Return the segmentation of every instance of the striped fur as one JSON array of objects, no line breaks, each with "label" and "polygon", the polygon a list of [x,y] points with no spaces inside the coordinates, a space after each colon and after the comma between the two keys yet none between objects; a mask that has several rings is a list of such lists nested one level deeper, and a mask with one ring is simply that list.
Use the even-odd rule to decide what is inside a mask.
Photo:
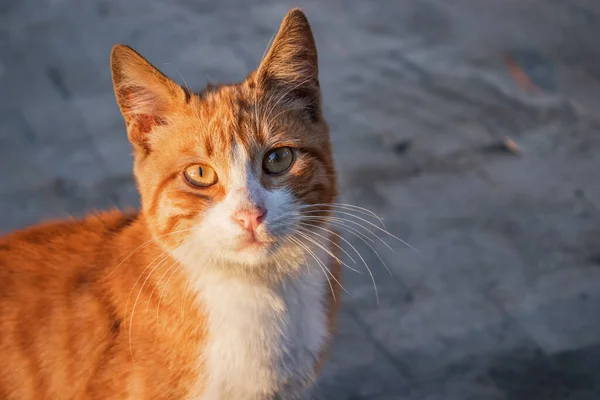
[{"label": "striped fur", "polygon": [[[325,355],[337,311],[339,265],[333,262],[337,240],[329,236],[321,248],[305,241],[298,233],[302,207],[336,201],[336,179],[327,125],[322,116],[315,42],[304,13],[296,9],[289,12],[259,68],[240,83],[210,87],[197,94],[174,83],[128,46],[114,46],[111,63],[116,98],[126,122],[128,136],[134,148],[134,172],[142,200],[141,211],[133,213],[105,212],[82,219],[47,223],[0,237],[0,399],[127,399],[254,400],[303,398],[309,391]],[[263,171],[263,159],[269,150],[288,146],[296,156],[290,169],[277,176]],[[219,178],[214,185],[202,188],[191,185],[182,174],[185,168],[196,163],[211,167]],[[258,208],[267,210],[263,220],[251,235],[232,218],[237,213]],[[331,230],[326,224],[327,212],[312,221],[320,235]]]}]

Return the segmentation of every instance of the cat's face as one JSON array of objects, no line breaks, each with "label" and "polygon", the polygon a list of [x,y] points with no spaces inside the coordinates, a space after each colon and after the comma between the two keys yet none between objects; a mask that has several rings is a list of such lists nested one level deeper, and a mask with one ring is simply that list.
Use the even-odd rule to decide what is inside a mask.
[{"label": "cat's face", "polygon": [[327,125],[321,115],[316,49],[308,23],[301,13],[287,17],[259,69],[240,84],[210,88],[198,95],[183,89],[168,79],[132,50],[123,46],[116,46],[111,57],[117,100],[127,122],[129,137],[135,148],[135,172],[142,199],[144,214],[155,237],[186,264],[193,264],[194,260],[217,265],[238,265],[251,268],[268,265],[285,266],[287,260],[302,254],[305,246],[302,231],[324,223],[318,205],[332,202],[336,195],[336,183]]}]

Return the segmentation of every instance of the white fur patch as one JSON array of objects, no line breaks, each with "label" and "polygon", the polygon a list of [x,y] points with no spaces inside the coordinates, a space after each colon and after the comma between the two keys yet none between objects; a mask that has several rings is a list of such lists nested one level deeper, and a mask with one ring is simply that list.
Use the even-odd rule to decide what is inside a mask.
[{"label": "white fur patch", "polygon": [[[326,311],[323,304],[327,286],[325,275],[317,265],[307,265],[298,276],[270,287],[264,283],[228,276],[219,271],[211,271],[203,275],[198,287],[201,302],[208,315],[209,333],[203,363],[207,373],[204,393],[198,400],[257,400],[277,398],[289,400],[297,398],[314,378],[314,367],[327,335]],[[325,261],[324,254],[320,255]]]}]

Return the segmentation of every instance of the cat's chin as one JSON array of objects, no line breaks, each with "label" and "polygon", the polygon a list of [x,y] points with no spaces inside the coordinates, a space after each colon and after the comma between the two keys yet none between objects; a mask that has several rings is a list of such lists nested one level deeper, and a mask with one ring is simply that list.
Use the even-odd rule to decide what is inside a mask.
[{"label": "cat's chin", "polygon": [[239,263],[251,265],[256,264],[258,265],[263,264],[268,261],[268,247],[263,244],[257,243],[251,243],[243,246],[230,254],[228,258],[234,262]]},{"label": "cat's chin", "polygon": [[283,246],[282,242],[265,236],[256,239],[240,238],[232,241],[219,243],[208,247],[204,246],[187,246],[174,249],[172,254],[182,263],[187,265],[191,271],[205,271],[212,269],[231,272],[249,273],[255,271],[260,275],[273,273],[277,271],[284,274],[293,272],[304,258],[302,251],[299,247],[289,244]]},{"label": "cat's chin", "polygon": [[257,252],[263,252],[269,249],[272,243],[270,242],[253,237],[241,241],[236,245],[235,251],[240,252],[250,252],[248,253]]},{"label": "cat's chin", "polygon": [[274,273],[276,269],[278,273],[282,273],[291,272],[296,269],[294,266],[298,265],[300,260],[299,253],[294,249],[285,247],[281,247],[273,243],[269,244],[251,243],[236,251],[232,251],[225,254],[222,260],[222,266],[229,270],[232,269],[239,269],[246,272],[255,271],[260,274],[265,273]]},{"label": "cat's chin", "polygon": [[272,263],[274,255],[278,253],[279,248],[275,243],[257,240],[250,240],[241,242],[235,246],[233,250],[228,252],[226,258],[234,264],[241,264],[248,267],[256,267],[258,268]]}]

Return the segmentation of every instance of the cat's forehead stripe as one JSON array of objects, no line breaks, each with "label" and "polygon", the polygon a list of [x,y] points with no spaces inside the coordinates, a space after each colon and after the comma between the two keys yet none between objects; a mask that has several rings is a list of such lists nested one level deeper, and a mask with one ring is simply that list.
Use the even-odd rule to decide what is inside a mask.
[{"label": "cat's forehead stripe", "polygon": [[258,98],[259,93],[245,86],[223,86],[216,90],[212,90],[208,93],[199,96],[199,102],[198,106],[200,109],[202,128],[204,132],[202,145],[204,154],[208,157],[216,157],[220,158],[233,156],[233,144],[237,143],[241,145],[250,153],[265,144],[269,135],[267,127],[263,120],[266,118],[264,108],[259,105],[264,99]]}]

